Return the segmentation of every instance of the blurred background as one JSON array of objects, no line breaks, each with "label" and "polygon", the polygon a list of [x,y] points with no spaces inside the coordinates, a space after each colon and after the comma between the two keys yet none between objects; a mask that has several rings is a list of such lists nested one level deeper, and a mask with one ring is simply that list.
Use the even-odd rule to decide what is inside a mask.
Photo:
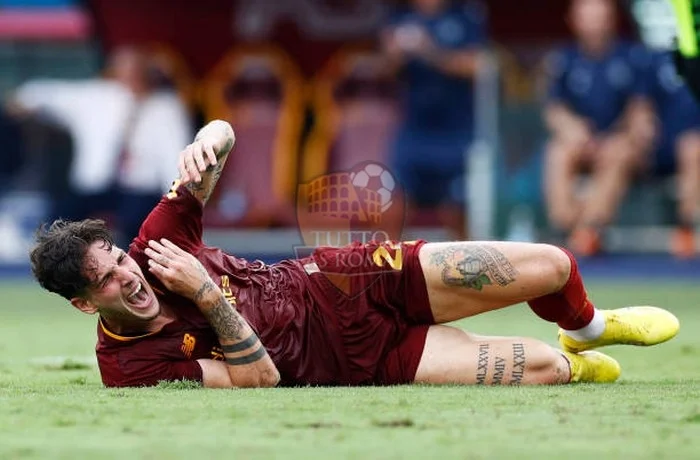
[{"label": "blurred background", "polygon": [[295,217],[295,187],[325,173],[346,169],[364,160],[385,164],[403,186],[407,196],[406,237],[439,240],[459,238],[550,242],[566,245],[582,256],[593,256],[603,270],[617,264],[632,270],[659,271],[659,260],[683,274],[697,274],[695,236],[700,188],[700,110],[675,72],[668,51],[673,45],[674,20],[666,0],[527,0],[451,1],[445,0],[0,0],[0,178],[0,265],[5,273],[26,272],[27,251],[38,223],[58,217],[77,219],[91,216],[107,219],[125,244],[175,176],[177,155],[203,123],[216,117],[230,121],[237,131],[237,145],[207,209],[205,240],[242,256],[268,259],[289,256],[300,239]]}]

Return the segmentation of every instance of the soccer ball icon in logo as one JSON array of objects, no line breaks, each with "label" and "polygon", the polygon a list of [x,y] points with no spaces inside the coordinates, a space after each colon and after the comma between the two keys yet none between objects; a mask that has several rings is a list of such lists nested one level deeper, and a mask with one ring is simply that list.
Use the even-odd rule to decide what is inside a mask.
[{"label": "soccer ball icon in logo", "polygon": [[396,182],[392,174],[380,164],[370,162],[359,165],[354,171],[350,172],[350,179],[353,186],[357,188],[370,190],[375,192],[379,195],[381,208],[382,213],[387,211],[391,206],[393,202],[392,195],[396,186]]}]

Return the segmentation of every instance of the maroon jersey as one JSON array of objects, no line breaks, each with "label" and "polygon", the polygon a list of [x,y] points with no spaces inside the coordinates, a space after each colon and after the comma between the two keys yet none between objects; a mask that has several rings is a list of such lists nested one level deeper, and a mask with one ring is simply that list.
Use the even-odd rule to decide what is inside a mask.
[{"label": "maroon jersey", "polygon": [[251,325],[280,372],[283,385],[349,385],[383,383],[402,383],[413,378],[420,356],[414,348],[422,349],[425,333],[413,334],[406,364],[395,350],[405,342],[407,328],[415,324],[432,323],[424,282],[417,255],[418,245],[373,244],[319,249],[309,258],[266,265],[261,262],[248,262],[202,244],[202,205],[182,186],[164,197],[147,218],[128,252],[141,267],[148,281],[156,290],[159,302],[176,313],[177,319],[157,332],[138,337],[121,337],[108,331],[102,321],[98,325],[97,357],[104,384],[108,386],[152,385],[162,380],[188,379],[202,381],[202,371],[196,359],[223,359],[216,336],[194,303],[169,291],[148,271],[147,257],[144,253],[148,240],[166,238],[198,258],[228,300]]}]

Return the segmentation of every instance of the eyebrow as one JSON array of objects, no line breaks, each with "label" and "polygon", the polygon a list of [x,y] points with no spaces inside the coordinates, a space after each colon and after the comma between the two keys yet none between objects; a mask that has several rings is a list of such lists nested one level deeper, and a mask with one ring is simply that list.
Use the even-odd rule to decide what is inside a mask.
[{"label": "eyebrow", "polygon": [[[106,279],[114,270],[112,266],[103,276],[97,280],[96,285],[98,287],[102,287],[103,284]],[[126,254],[121,250],[118,250],[117,255],[117,260],[122,254]]]}]

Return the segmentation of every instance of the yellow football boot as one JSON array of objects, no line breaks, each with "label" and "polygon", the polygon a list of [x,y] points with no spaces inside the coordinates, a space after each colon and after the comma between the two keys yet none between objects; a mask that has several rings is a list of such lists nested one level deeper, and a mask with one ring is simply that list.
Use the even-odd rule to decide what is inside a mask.
[{"label": "yellow football boot", "polygon": [[578,341],[568,336],[560,328],[558,336],[560,344],[565,351],[575,353],[603,346],[621,344],[643,346],[655,345],[666,341],[676,336],[679,330],[679,321],[673,314],[661,308],[649,306],[635,306],[611,310],[600,310],[605,319],[605,330],[599,338],[588,341]]},{"label": "yellow football boot", "polygon": [[621,373],[620,366],[616,360],[602,353],[595,351],[586,351],[579,354],[562,352],[569,361],[571,373],[570,382],[611,383],[616,381],[619,377]]}]

